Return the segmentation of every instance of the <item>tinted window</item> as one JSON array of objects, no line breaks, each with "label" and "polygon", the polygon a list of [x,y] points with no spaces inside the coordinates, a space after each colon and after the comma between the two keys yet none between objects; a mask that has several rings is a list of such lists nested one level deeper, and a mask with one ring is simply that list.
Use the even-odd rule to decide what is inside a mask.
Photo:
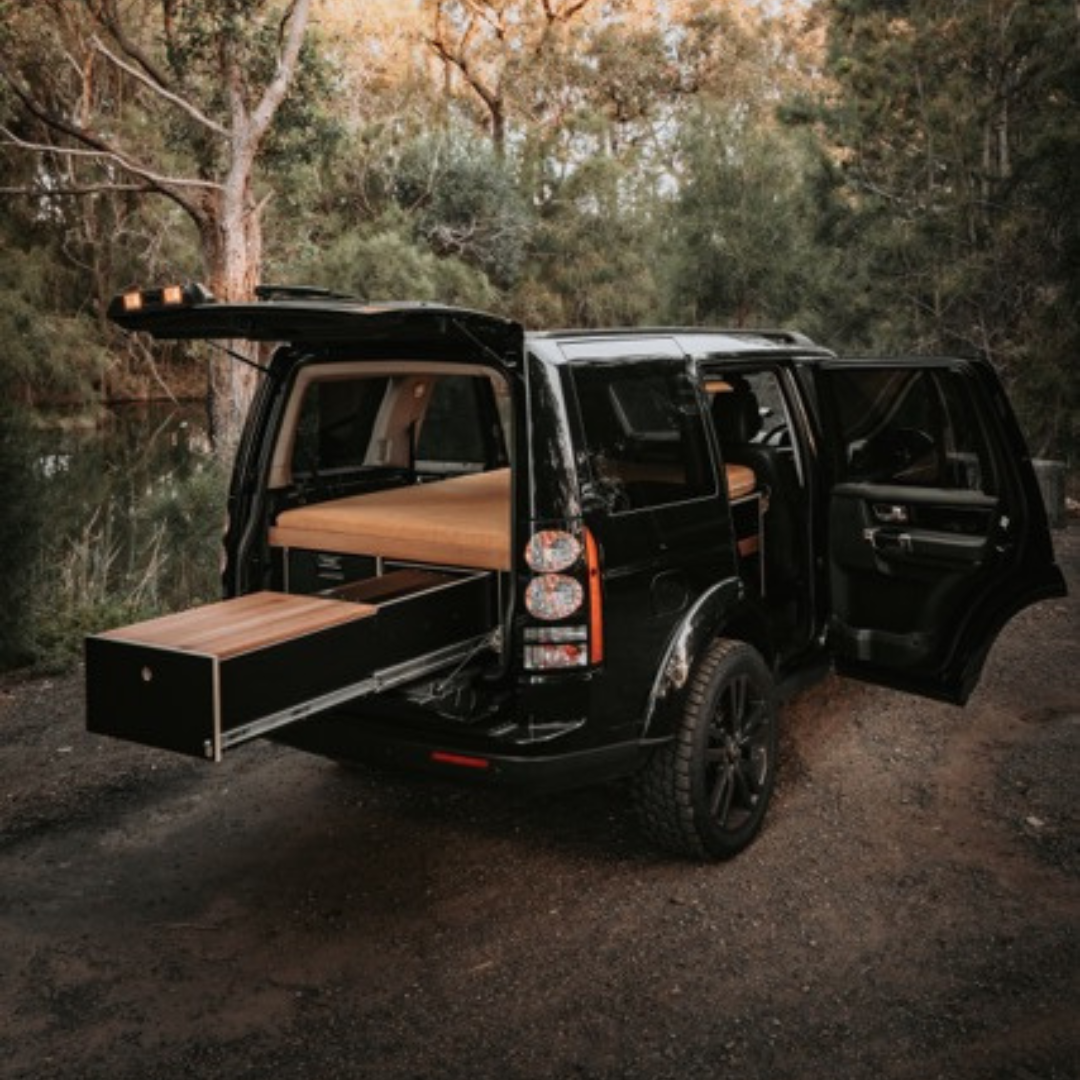
[{"label": "tinted window", "polygon": [[332,380],[311,383],[305,391],[295,438],[292,460],[293,474],[308,474],[361,467],[366,461],[376,416],[385,396],[388,380],[384,378],[368,378],[348,381]]},{"label": "tinted window", "polygon": [[422,424],[417,437],[416,452],[417,463],[422,465],[443,464],[483,467],[485,460],[484,434],[479,395],[489,381],[466,376],[443,376],[434,381]]},{"label": "tinted window", "polygon": [[[730,457],[731,461],[744,463],[748,460],[742,451],[746,444],[761,450],[753,456],[758,461],[783,462],[786,483],[804,484],[803,462],[796,451],[797,440],[789,405],[780,381],[779,373],[774,370],[735,372],[730,370],[706,374],[703,384],[713,416],[722,457]],[[733,410],[734,403],[722,395],[734,395],[747,403]],[[736,423],[732,424],[732,411],[737,412]]]},{"label": "tinted window", "polygon": [[843,437],[839,465],[842,479],[908,486],[990,491],[992,481],[985,441],[966,396],[961,375],[946,369],[901,369],[869,368],[846,371],[833,370],[826,374],[833,407]]},{"label": "tinted window", "polygon": [[572,372],[595,487],[615,512],[681,501],[715,492],[716,480],[709,458],[698,399],[681,363],[668,360],[620,365],[574,365]]}]

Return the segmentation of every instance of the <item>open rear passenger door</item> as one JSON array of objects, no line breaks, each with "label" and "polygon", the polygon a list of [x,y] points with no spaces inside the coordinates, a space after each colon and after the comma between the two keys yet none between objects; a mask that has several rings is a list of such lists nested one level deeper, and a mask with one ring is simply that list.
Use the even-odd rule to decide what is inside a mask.
[{"label": "open rear passenger door", "polygon": [[995,636],[1011,617],[1032,602],[1065,593],[1063,578],[1054,560],[1046,517],[1026,448],[1007,400],[990,366],[976,361],[907,359],[882,361],[832,360],[822,362],[816,374],[825,445],[830,645],[839,671],[855,677],[962,704],[973,690]]}]

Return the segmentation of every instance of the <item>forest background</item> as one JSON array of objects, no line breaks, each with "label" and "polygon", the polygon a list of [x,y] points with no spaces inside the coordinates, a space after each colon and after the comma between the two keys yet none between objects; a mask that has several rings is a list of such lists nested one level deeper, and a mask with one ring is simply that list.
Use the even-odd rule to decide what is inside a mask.
[{"label": "forest background", "polygon": [[[0,666],[64,663],[85,630],[212,593],[223,470],[256,376],[193,345],[158,346],[114,330],[104,315],[110,296],[130,285],[204,279],[221,299],[248,298],[257,282],[323,285],[371,299],[427,299],[478,307],[521,319],[528,327],[681,324],[793,326],[842,353],[936,353],[989,358],[1006,381],[1036,455],[1076,463],[1080,418],[1080,1],[1071,0],[260,0],[0,0],[0,541],[9,559],[0,583]],[[31,436],[58,416],[106,424],[110,405],[157,398],[209,400],[215,449],[165,487],[58,529],[37,494],[51,465]],[[111,523],[117,515],[144,522],[143,533],[117,540]]]}]

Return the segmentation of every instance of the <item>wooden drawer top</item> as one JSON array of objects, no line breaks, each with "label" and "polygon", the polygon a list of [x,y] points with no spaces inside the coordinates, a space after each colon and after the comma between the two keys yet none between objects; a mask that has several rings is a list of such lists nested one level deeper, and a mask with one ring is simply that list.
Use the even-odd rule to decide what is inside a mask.
[{"label": "wooden drawer top", "polygon": [[309,596],[300,596],[264,591],[119,628],[97,635],[101,638],[225,658],[262,648],[279,642],[371,616],[378,610],[374,606]]}]

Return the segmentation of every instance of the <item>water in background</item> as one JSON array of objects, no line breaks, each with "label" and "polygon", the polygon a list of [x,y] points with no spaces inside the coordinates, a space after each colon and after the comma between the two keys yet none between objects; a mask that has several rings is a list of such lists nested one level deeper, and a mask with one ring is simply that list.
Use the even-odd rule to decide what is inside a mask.
[{"label": "water in background", "polygon": [[203,406],[128,406],[112,411],[94,427],[81,426],[75,417],[53,414],[46,426],[22,427],[7,443],[1,468],[3,504],[8,530],[18,538],[16,557],[5,564],[6,582],[0,588],[0,609],[8,621],[0,640],[0,667],[24,664],[62,665],[79,656],[83,634],[218,598],[221,524],[224,512],[224,474],[210,452]]}]

